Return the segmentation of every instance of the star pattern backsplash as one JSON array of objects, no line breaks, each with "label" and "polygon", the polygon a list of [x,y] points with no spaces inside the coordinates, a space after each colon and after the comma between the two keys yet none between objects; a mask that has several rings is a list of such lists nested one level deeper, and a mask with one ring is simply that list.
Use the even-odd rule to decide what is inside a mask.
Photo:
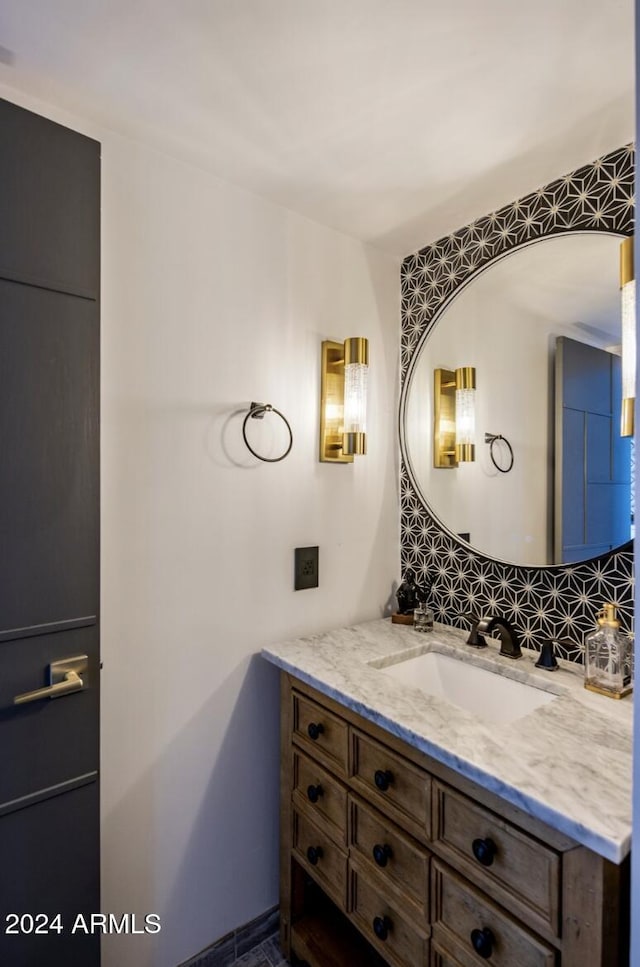
[{"label": "star pattern backsplash", "polygon": [[[595,627],[595,613],[608,599],[617,604],[623,630],[632,631],[634,586],[632,545],[578,564],[542,567],[520,566],[486,557],[445,530],[426,505],[414,483],[405,455],[401,432],[401,463],[400,480],[402,572],[412,567],[418,582],[432,581],[431,600],[437,619],[452,626],[469,627],[464,613],[502,614],[518,628],[524,645],[538,649],[546,638],[558,640],[558,655],[581,662],[583,637]],[[420,349],[431,328],[460,289],[502,255],[543,238],[576,231],[605,232],[629,236],[634,230],[634,146],[629,144],[420,250],[403,261],[401,280],[401,427],[406,389]]]}]

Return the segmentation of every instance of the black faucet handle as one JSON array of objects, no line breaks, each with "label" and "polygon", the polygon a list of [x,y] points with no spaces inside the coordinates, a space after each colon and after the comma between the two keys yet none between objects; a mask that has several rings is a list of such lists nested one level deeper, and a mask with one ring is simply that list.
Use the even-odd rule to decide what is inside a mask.
[{"label": "black faucet handle", "polygon": [[470,646],[478,648],[483,648],[487,646],[484,636],[478,629],[479,624],[484,620],[480,617],[472,612],[466,612],[462,616],[471,623],[472,627],[466,642]]},{"label": "black faucet handle", "polygon": [[534,666],[550,671],[557,670],[559,666],[555,654],[555,639],[549,639],[542,644],[540,655]]}]

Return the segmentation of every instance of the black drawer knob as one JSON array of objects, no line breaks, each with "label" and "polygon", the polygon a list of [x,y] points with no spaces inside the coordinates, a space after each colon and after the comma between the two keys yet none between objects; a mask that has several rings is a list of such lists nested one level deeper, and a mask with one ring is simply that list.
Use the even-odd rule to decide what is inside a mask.
[{"label": "black drawer knob", "polygon": [[323,795],[323,790],[320,784],[314,785],[309,785],[307,789],[307,795],[309,800],[313,803],[317,803],[318,799]]},{"label": "black drawer knob", "polygon": [[375,786],[382,791],[387,791],[393,780],[393,774],[388,770],[376,770],[374,776]]},{"label": "black drawer knob", "polygon": [[324,726],[320,723],[310,722],[307,730],[310,738],[315,742],[324,731]]},{"label": "black drawer knob", "polygon": [[307,850],[307,858],[311,864],[315,866],[322,857],[323,855],[323,850],[321,846],[316,847],[310,846]]},{"label": "black drawer knob", "polygon": [[491,867],[497,852],[496,844],[489,838],[475,838],[472,843],[472,850],[475,857],[484,867]]},{"label": "black drawer knob", "polygon": [[376,863],[379,867],[385,867],[388,861],[392,856],[392,850],[390,846],[386,844],[383,845],[379,844],[375,844],[373,848],[373,856]]},{"label": "black drawer knob", "polygon": [[392,928],[392,923],[389,917],[385,915],[384,917],[376,916],[373,921],[373,928],[375,933],[379,940],[386,941],[388,937],[388,935]]},{"label": "black drawer knob", "polygon": [[474,950],[481,958],[486,959],[491,957],[493,950],[493,946],[495,942],[495,938],[490,928],[486,927],[482,929],[474,929],[471,933],[471,942]]}]

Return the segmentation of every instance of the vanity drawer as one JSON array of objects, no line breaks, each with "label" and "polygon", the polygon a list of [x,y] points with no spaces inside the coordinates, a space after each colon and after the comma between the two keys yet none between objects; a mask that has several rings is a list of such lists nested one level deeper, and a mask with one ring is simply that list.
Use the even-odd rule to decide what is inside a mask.
[{"label": "vanity drawer", "polygon": [[325,892],[344,910],[346,907],[347,853],[333,841],[324,830],[294,809],[292,837],[293,855],[300,864],[320,885]]},{"label": "vanity drawer", "polygon": [[559,926],[560,860],[556,853],[488,810],[435,780],[433,785],[434,805],[434,850],[453,866],[483,889],[488,891],[504,906],[547,934],[557,935]]},{"label": "vanity drawer", "polygon": [[[436,947],[445,950],[466,966],[480,965],[488,960],[495,967],[552,967],[557,963],[557,952],[528,931],[494,904],[485,896],[434,858],[432,864],[431,905],[433,938]],[[472,938],[485,947],[481,953],[475,951]]]},{"label": "vanity drawer", "polygon": [[292,694],[293,708],[292,728],[294,741],[330,769],[342,776],[347,775],[348,749],[348,726],[346,722],[309,698],[294,691]]},{"label": "vanity drawer", "polygon": [[349,835],[350,855],[359,858],[359,865],[368,866],[381,883],[389,884],[390,889],[398,890],[405,901],[412,902],[416,905],[416,915],[428,918],[429,854],[420,844],[410,838],[397,827],[355,796],[350,796],[350,813]]},{"label": "vanity drawer", "polygon": [[335,840],[345,846],[347,842],[347,789],[317,763],[295,748],[293,752],[293,802],[298,810],[304,812],[317,824],[324,827]]},{"label": "vanity drawer", "polygon": [[439,948],[432,939],[431,943],[430,958],[430,967],[461,967],[460,962],[454,959],[450,953]]},{"label": "vanity drawer", "polygon": [[427,967],[429,954],[429,930],[427,918],[421,920],[403,905],[401,900],[394,899],[376,879],[364,875],[354,866],[349,866],[351,918],[366,938],[384,957],[392,967]]},{"label": "vanity drawer", "polygon": [[429,841],[431,837],[431,777],[408,761],[382,744],[353,728],[352,733],[352,772],[351,785],[365,798],[422,842]]}]

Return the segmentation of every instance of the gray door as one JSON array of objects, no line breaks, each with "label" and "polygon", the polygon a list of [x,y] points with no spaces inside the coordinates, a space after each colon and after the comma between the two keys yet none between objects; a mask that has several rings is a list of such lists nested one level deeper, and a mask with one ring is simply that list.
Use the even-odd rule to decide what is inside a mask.
[{"label": "gray door", "polygon": [[630,439],[620,437],[621,378],[619,356],[561,336],[556,342],[556,419],[554,545],[555,563],[571,563],[604,553],[629,541],[631,537],[631,472]]},{"label": "gray door", "polygon": [[[94,967],[99,964],[99,935],[90,933],[90,914],[99,912],[99,623],[98,511],[99,489],[99,144],[5,101],[0,101],[0,964],[15,967]],[[60,680],[69,692],[57,698],[30,694]],[[78,664],[55,669],[55,663],[77,658]]]}]

